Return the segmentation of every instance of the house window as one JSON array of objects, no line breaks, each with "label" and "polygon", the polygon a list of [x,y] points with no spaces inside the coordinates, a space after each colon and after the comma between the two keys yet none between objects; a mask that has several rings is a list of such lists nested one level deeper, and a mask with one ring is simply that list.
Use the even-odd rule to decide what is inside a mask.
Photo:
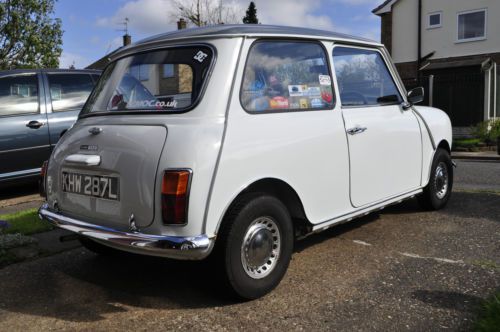
[{"label": "house window", "polygon": [[429,29],[438,28],[442,26],[442,12],[436,12],[428,14],[428,27]]},{"label": "house window", "polygon": [[130,74],[136,78],[141,81],[148,81],[149,79],[149,65],[145,64],[147,65],[135,65],[131,67],[130,68]]},{"label": "house window", "polygon": [[174,64],[164,64],[163,67],[163,78],[171,78],[175,76],[174,68]]},{"label": "house window", "polygon": [[470,41],[481,40],[486,38],[486,28],[487,14],[486,9],[480,9],[482,10],[477,10],[458,13],[458,42],[466,41]]}]

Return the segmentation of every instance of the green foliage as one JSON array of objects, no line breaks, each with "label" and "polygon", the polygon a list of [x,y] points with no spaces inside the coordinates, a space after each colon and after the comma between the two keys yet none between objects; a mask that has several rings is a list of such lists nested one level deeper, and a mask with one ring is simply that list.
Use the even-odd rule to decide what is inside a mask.
[{"label": "green foliage", "polygon": [[59,65],[59,60],[62,50],[62,37],[63,33],[61,20],[57,18],[53,18],[55,0],[0,0],[0,69],[33,68],[57,68]]},{"label": "green foliage", "polygon": [[19,233],[24,235],[28,235],[48,231],[54,229],[49,223],[44,220],[40,220],[36,209],[30,209],[23,211],[6,215],[0,216],[0,219],[5,220],[9,223],[9,227],[5,229],[5,234],[14,234]]},{"label": "green foliage", "polygon": [[479,138],[466,138],[464,139],[457,139],[453,141],[453,146],[456,147],[462,147],[467,148],[476,147],[480,145],[481,141]]},{"label": "green foliage", "polygon": [[500,137],[500,118],[495,120],[486,121],[478,123],[475,127],[472,128],[472,134],[479,139],[484,142],[490,144],[496,142],[497,138]]},{"label": "green foliage", "polygon": [[483,310],[479,318],[476,322],[474,330],[480,332],[498,331],[500,327],[500,292],[499,292],[490,299],[483,304]]},{"label": "green foliage", "polygon": [[257,16],[257,11],[254,1],[250,2],[250,3],[245,15],[242,20],[244,24],[259,24],[259,22]]}]

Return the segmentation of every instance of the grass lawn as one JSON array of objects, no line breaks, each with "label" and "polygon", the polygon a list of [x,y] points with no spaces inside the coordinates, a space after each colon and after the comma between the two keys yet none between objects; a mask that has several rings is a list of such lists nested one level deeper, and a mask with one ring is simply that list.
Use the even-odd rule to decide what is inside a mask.
[{"label": "grass lawn", "polygon": [[483,304],[482,311],[479,318],[476,323],[475,327],[475,331],[485,332],[490,331],[500,331],[500,292],[497,292],[495,295]]},{"label": "grass lawn", "polygon": [[481,140],[477,138],[465,138],[463,139],[455,139],[453,142],[453,146],[462,147],[474,147],[481,143]]},{"label": "grass lawn", "polygon": [[4,233],[11,234],[20,233],[24,235],[28,235],[48,231],[54,228],[48,222],[40,220],[37,213],[37,209],[30,209],[23,211],[19,212],[5,215],[0,215],[0,220],[8,221],[9,227],[4,230]]}]

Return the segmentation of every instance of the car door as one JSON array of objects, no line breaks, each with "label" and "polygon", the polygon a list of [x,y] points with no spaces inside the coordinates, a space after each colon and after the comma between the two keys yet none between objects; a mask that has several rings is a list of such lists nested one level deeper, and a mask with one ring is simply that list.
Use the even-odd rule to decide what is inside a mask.
[{"label": "car door", "polygon": [[10,178],[28,176],[38,173],[44,160],[48,159],[50,152],[49,136],[44,104],[40,105],[43,88],[41,82],[39,73],[31,72],[19,72],[0,75],[0,181]]},{"label": "car door", "polygon": [[50,140],[51,147],[53,148],[63,133],[72,126],[77,119],[78,115],[94,86],[94,81],[89,73],[81,72],[77,73],[73,72],[47,72],[45,80],[48,92],[46,95],[47,101],[47,115],[49,124]]},{"label": "car door", "polygon": [[421,134],[418,121],[411,110],[405,110],[400,106],[404,99],[380,50],[346,46],[335,46],[333,52],[333,62],[339,89],[343,116],[349,150],[350,172],[350,195],[353,206],[359,207],[407,192],[419,187],[421,178]]}]

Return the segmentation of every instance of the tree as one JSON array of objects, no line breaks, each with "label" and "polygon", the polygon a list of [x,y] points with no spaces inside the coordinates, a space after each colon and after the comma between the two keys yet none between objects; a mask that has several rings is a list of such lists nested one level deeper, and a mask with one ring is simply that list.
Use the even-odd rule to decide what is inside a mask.
[{"label": "tree", "polygon": [[250,2],[250,3],[245,15],[242,20],[244,24],[259,24],[259,22],[257,16],[257,12],[256,7],[254,1]]},{"label": "tree", "polygon": [[56,69],[59,65],[59,60],[62,50],[62,35],[61,20],[57,18],[53,18],[55,0],[0,0],[0,69],[29,68],[46,68],[51,67]]},{"label": "tree", "polygon": [[173,6],[178,9],[172,14],[172,20],[176,21],[180,18],[185,19],[188,23],[198,27],[201,26],[237,23],[238,21],[236,13],[237,8],[234,2],[223,6],[221,0],[172,0]]}]

